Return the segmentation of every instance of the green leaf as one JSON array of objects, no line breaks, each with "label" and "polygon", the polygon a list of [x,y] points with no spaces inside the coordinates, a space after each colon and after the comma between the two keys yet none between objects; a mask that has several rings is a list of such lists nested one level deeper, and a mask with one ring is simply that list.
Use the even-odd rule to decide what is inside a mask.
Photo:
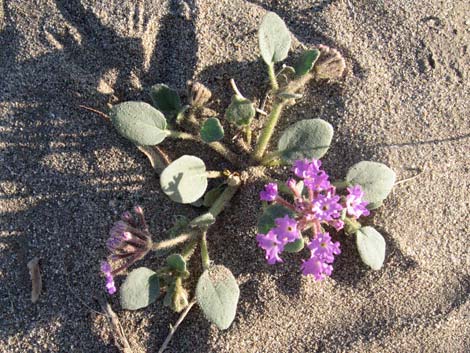
[{"label": "green leaf", "polygon": [[305,244],[303,237],[300,237],[300,238],[293,242],[285,244],[284,250],[291,253],[295,253],[300,251],[304,248]]},{"label": "green leaf", "polygon": [[193,219],[188,225],[192,228],[200,227],[198,228],[206,228],[214,223],[216,219],[214,217],[211,213],[207,212]]},{"label": "green leaf", "polygon": [[120,289],[120,299],[121,305],[124,309],[135,310],[146,307],[155,301],[159,295],[160,291],[159,278],[155,272],[145,267],[140,267],[130,272]]},{"label": "green leaf", "polygon": [[312,50],[308,50],[304,51],[297,61],[294,67],[295,68],[295,72],[297,76],[302,76],[308,73],[313,67],[317,59],[319,58],[320,52],[317,48]]},{"label": "green leaf", "polygon": [[162,113],[157,110],[150,105],[144,102],[129,101],[113,106],[110,112],[110,117],[113,124],[119,133],[121,135],[135,144],[143,146],[152,145],[156,145],[163,141],[169,134],[166,128],[166,120]]},{"label": "green leaf", "polygon": [[284,131],[278,143],[278,150],[280,153],[283,161],[290,164],[299,159],[312,159],[310,158],[320,159],[327,151],[331,143],[333,135],[333,128],[329,123],[321,119],[310,119],[308,120],[302,120],[292,125]]},{"label": "green leaf", "polygon": [[378,270],[382,267],[385,257],[385,252],[386,244],[384,239],[382,235],[372,227],[368,226],[359,229],[356,233],[356,244],[361,258],[363,262],[374,270]]},{"label": "green leaf", "polygon": [[379,207],[381,202],[386,198],[391,191],[395,183],[396,175],[394,171],[382,163],[367,161],[361,161],[350,168],[346,176],[346,180],[352,185],[356,185],[359,184],[362,188],[364,192],[364,199],[378,207]]},{"label": "green leaf", "polygon": [[171,255],[167,257],[166,261],[168,266],[173,270],[175,270],[182,273],[186,271],[187,267],[185,259],[179,254],[171,254]]},{"label": "green leaf", "polygon": [[173,90],[164,84],[156,84],[150,88],[150,95],[153,105],[159,110],[165,114],[169,121],[173,120],[182,108],[181,102],[177,92]]},{"label": "green leaf", "polygon": [[204,271],[198,281],[196,289],[196,295],[197,301],[207,319],[216,325],[219,329],[224,330],[228,328],[234,320],[239,296],[239,288],[236,280],[230,270],[225,267],[220,265],[215,265]]},{"label": "green leaf", "polygon": [[238,95],[234,95],[230,104],[225,113],[225,117],[229,122],[238,126],[245,126],[250,124],[252,120],[256,113],[254,105],[251,101],[245,98]]},{"label": "green leaf", "polygon": [[186,204],[191,203],[199,199],[205,192],[208,183],[206,173],[206,168],[204,162],[200,159],[194,156],[184,155],[173,162],[164,169],[160,177],[160,182],[162,189],[173,201]]},{"label": "green leaf", "polygon": [[218,141],[222,139],[224,135],[224,130],[218,118],[208,118],[203,124],[200,131],[201,138],[204,142],[209,143],[216,141]]},{"label": "green leaf", "polygon": [[291,45],[291,36],[289,31],[283,20],[276,14],[272,12],[268,12],[264,17],[258,31],[258,36],[260,52],[263,59],[268,65],[284,60],[287,56]]},{"label": "green leaf", "polygon": [[208,208],[212,206],[216,200],[217,200],[224,190],[227,184],[223,183],[219,185],[210,190],[204,195],[203,206]]},{"label": "green leaf", "polygon": [[383,205],[383,201],[378,201],[380,202],[372,202],[370,203],[365,207],[369,210],[374,210],[382,206]]},{"label": "green leaf", "polygon": [[264,209],[263,213],[260,218],[258,222],[258,233],[267,234],[271,229],[275,227],[275,219],[284,217],[286,215],[292,217],[294,216],[294,212],[285,207],[281,205],[276,204],[272,204]]}]

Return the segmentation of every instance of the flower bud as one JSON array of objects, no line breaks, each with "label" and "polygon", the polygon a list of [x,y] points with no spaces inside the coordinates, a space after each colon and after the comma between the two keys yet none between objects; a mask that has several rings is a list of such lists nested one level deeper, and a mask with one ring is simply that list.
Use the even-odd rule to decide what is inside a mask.
[{"label": "flower bud", "polygon": [[198,82],[188,81],[189,97],[189,103],[191,106],[200,107],[204,106],[210,99],[212,95],[211,91],[204,85],[203,84]]}]

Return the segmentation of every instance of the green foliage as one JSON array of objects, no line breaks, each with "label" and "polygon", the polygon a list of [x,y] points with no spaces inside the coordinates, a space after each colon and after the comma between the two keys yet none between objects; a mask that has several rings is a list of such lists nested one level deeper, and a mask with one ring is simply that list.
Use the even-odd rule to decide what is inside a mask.
[{"label": "green foliage", "polygon": [[182,108],[181,102],[177,92],[173,90],[164,84],[156,84],[150,88],[150,95],[153,105],[159,110],[167,117],[168,121],[172,121],[176,116]]},{"label": "green foliage", "polygon": [[219,329],[224,330],[228,328],[234,320],[239,296],[239,287],[231,271],[225,267],[220,265],[215,265],[204,271],[198,281],[196,289],[196,295],[197,301],[207,319],[216,325]]},{"label": "green foliage", "polygon": [[329,123],[321,119],[310,119],[308,120],[302,120],[292,125],[284,131],[278,143],[278,151],[280,152],[283,162],[291,164],[296,160],[308,158],[309,159],[313,158],[318,159],[322,157],[327,151],[331,143],[333,135],[333,128]]},{"label": "green foliage", "polygon": [[286,215],[293,217],[294,213],[290,210],[282,205],[276,204],[272,204],[265,208],[258,222],[258,233],[267,234],[271,229],[275,227],[275,219],[284,217]]},{"label": "green foliage", "polygon": [[291,36],[289,31],[283,20],[276,14],[272,12],[268,12],[264,17],[258,31],[259,46],[262,58],[269,65],[282,61],[287,57],[291,44]]},{"label": "green foliage", "polygon": [[305,244],[303,237],[300,237],[300,238],[293,242],[285,244],[284,250],[287,252],[294,253],[301,251],[304,248]]},{"label": "green foliage", "polygon": [[359,229],[356,233],[356,244],[361,258],[364,263],[368,266],[374,270],[378,270],[382,267],[385,257],[385,252],[386,244],[384,239],[382,235],[372,227],[367,226]]},{"label": "green foliage", "polygon": [[171,254],[171,255],[167,257],[166,261],[169,268],[178,272],[182,273],[186,271],[187,271],[187,267],[185,259],[179,254]]},{"label": "green foliage", "polygon": [[297,76],[302,76],[308,73],[313,67],[320,54],[320,52],[317,48],[312,50],[308,50],[304,51],[297,61],[294,67],[295,68],[295,72]]},{"label": "green foliage", "polygon": [[211,213],[207,212],[193,219],[189,224],[190,227],[194,228],[198,227],[199,228],[205,229],[206,228],[214,223],[215,223],[215,218]]},{"label": "green foliage", "polygon": [[346,181],[353,185],[359,184],[362,188],[364,192],[364,199],[374,204],[371,206],[376,208],[380,206],[382,201],[386,198],[393,188],[395,182],[396,176],[394,171],[382,163],[367,161],[361,161],[350,168],[346,176]]},{"label": "green foliage", "polygon": [[207,183],[206,168],[204,162],[200,159],[194,156],[184,155],[173,162],[164,169],[160,177],[160,182],[162,189],[173,201],[186,204],[191,203],[199,199],[204,193],[207,187],[208,181]]},{"label": "green foliage", "polygon": [[110,112],[111,121],[119,133],[121,135],[137,145],[145,146],[150,145],[156,145],[162,142],[169,134],[166,128],[166,120],[162,113],[154,108],[150,105],[144,102],[127,101],[114,106]]},{"label": "green foliage", "polygon": [[225,117],[229,122],[238,126],[245,126],[250,124],[252,120],[256,113],[254,105],[251,101],[243,97],[238,95],[234,95],[230,104],[225,113]]},{"label": "green foliage", "polygon": [[203,124],[200,131],[201,138],[204,142],[209,143],[220,140],[223,138],[224,134],[224,130],[218,118],[208,118]]},{"label": "green foliage", "polygon": [[120,299],[121,305],[124,309],[135,310],[146,307],[155,301],[159,295],[160,289],[159,278],[155,272],[145,267],[140,267],[130,272],[120,289]]}]

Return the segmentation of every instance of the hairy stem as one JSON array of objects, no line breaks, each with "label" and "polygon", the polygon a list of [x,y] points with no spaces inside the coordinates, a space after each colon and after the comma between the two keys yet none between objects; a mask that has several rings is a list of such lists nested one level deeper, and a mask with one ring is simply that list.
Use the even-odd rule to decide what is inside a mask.
[{"label": "hairy stem", "polygon": [[263,157],[269,142],[274,132],[274,130],[278,122],[283,108],[285,104],[285,101],[280,101],[276,102],[273,106],[272,110],[267,119],[266,123],[263,129],[254,151],[251,157],[256,161],[261,161]]},{"label": "hairy stem", "polygon": [[[223,144],[219,142],[213,142],[211,143],[206,143],[207,145],[226,159],[233,164],[237,166],[241,166],[241,162],[236,154]],[[205,143],[197,136],[184,132],[169,130],[169,137],[173,138],[177,138],[185,140],[190,140]]]},{"label": "hairy stem", "polygon": [[210,262],[207,245],[207,233],[208,232],[204,231],[201,238],[201,255],[202,265],[204,270],[209,268]]},{"label": "hairy stem", "polygon": [[210,213],[216,218],[224,209],[228,203],[233,197],[238,190],[240,186],[241,182],[239,176],[230,176],[228,179],[228,185],[222,193],[217,199],[209,210],[209,214]]},{"label": "hairy stem", "polygon": [[280,157],[281,153],[279,151],[275,151],[267,154],[262,158],[261,163],[263,165],[268,166],[272,166],[274,162],[275,165],[279,165],[281,163],[276,163],[276,161],[280,159]]},{"label": "hairy stem", "polygon": [[170,331],[164,342],[160,348],[158,352],[159,353],[163,353],[166,349],[174,334],[179,326],[183,321],[189,312],[196,302],[196,301],[195,297],[188,305],[182,313],[176,322],[173,326],[170,326]]},{"label": "hairy stem", "polygon": [[277,90],[279,87],[277,80],[276,74],[274,68],[274,64],[270,64],[269,66],[268,64],[268,73],[271,86],[272,90]]},{"label": "hairy stem", "polygon": [[[195,236],[195,237],[191,239],[190,243],[188,243],[181,253],[181,256],[187,261],[190,259],[194,252],[197,246],[198,242],[198,237]],[[197,234],[199,233],[195,233],[195,235]]]},{"label": "hairy stem", "polygon": [[155,251],[167,249],[174,247],[180,244],[192,239],[196,236],[196,232],[187,232],[189,233],[184,233],[174,238],[166,240],[156,243],[153,244],[152,249],[153,250]]}]

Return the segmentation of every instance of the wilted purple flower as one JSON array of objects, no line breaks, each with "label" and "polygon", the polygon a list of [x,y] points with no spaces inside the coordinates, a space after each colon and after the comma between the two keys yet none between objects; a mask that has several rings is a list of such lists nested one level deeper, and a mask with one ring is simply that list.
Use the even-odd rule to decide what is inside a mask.
[{"label": "wilted purple flower", "polygon": [[[146,255],[152,246],[151,234],[148,232],[147,225],[144,219],[143,212],[140,207],[134,208],[138,221],[128,212],[123,213],[121,220],[116,222],[110,230],[110,236],[106,242],[107,247],[111,253],[108,257],[108,261],[101,263],[101,270],[104,274],[106,279],[106,287],[109,294],[114,294],[116,290],[113,277],[116,274],[124,270]],[[125,261],[119,267],[113,270],[111,262],[116,262],[118,261]]]},{"label": "wilted purple flower", "polygon": [[266,259],[271,266],[277,262],[281,262],[284,261],[278,256],[284,249],[284,243],[278,239],[277,234],[271,230],[266,235],[262,234],[258,234],[256,238],[258,242],[259,247],[260,247],[266,251]]},{"label": "wilted purple flower", "polygon": [[282,241],[285,244],[289,242],[292,242],[300,238],[300,233],[297,227],[297,220],[290,218],[287,214],[283,218],[279,218],[275,219],[276,226],[272,231],[277,234],[278,239]]},{"label": "wilted purple flower", "polygon": [[263,201],[273,201],[277,198],[278,194],[278,187],[276,183],[269,183],[263,188],[265,188],[263,192],[262,190],[260,193],[260,199]]},{"label": "wilted purple flower", "polygon": [[368,204],[368,202],[362,200],[364,193],[360,185],[354,185],[356,186],[346,188],[349,193],[346,197],[346,207],[347,213],[351,216],[358,218],[362,216],[367,216],[371,213],[366,207]]}]

